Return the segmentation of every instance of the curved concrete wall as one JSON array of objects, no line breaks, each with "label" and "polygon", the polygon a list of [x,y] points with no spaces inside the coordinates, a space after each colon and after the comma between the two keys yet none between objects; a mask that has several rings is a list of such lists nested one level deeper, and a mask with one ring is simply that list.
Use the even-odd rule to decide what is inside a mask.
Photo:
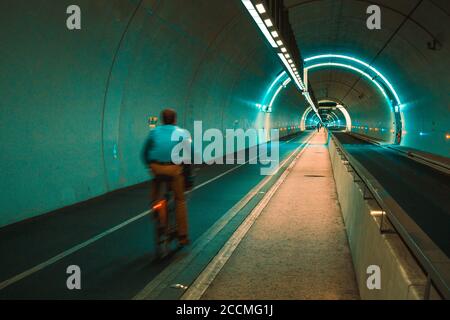
[{"label": "curved concrete wall", "polygon": [[[140,149],[149,129],[147,121],[149,116],[158,116],[163,107],[170,106],[178,110],[180,124],[191,131],[193,120],[202,120],[204,128],[263,128],[267,117],[254,107],[282,67],[277,58],[247,14],[239,1],[219,0],[197,0],[193,6],[191,1],[123,0],[77,0],[82,12],[82,30],[70,32],[66,27],[66,9],[73,1],[7,0],[0,3],[0,34],[2,41],[0,53],[0,133],[2,140],[1,167],[0,226],[8,224],[146,180],[148,175],[139,158]],[[274,121],[271,127],[294,123],[294,118],[302,114],[303,98],[298,93],[287,91],[282,92],[269,118]]]}]

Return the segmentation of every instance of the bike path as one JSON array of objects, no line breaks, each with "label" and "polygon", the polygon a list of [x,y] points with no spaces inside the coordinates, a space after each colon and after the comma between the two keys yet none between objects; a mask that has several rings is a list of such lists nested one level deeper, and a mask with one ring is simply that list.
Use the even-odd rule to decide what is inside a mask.
[{"label": "bike path", "polygon": [[[0,230],[0,255],[2,259],[2,266],[0,270],[0,298],[57,299],[130,299],[149,281],[162,271],[172,260],[158,263],[153,262],[154,246],[154,233],[153,226],[148,215],[143,215],[137,219],[55,262],[50,264],[3,288],[1,284],[19,274],[35,267],[56,255],[143,213],[148,209],[148,184],[143,184],[132,188],[108,195],[100,199],[15,225]],[[193,191],[189,196],[188,204],[191,239],[195,240],[264,177],[260,175],[260,165],[216,165],[203,167],[197,176],[196,185],[200,185],[218,176],[219,178]],[[82,273],[82,290],[68,290],[66,286],[66,268],[70,265],[79,265]],[[280,161],[287,157],[309,133],[302,133],[291,140],[280,142]]]}]

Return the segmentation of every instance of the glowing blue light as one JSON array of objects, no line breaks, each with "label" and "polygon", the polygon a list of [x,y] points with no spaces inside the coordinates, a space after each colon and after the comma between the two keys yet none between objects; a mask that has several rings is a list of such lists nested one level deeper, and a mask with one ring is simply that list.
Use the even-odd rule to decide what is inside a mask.
[{"label": "glowing blue light", "polygon": [[[338,62],[344,60],[348,63],[352,62],[350,66],[346,65],[345,67],[356,71],[372,81],[384,95],[388,103],[392,108],[397,122],[398,121],[397,125],[403,126],[405,122],[403,118],[403,105],[398,95],[393,86],[385,76],[374,67],[367,63],[354,57],[337,54],[323,54],[304,59],[304,63],[316,60],[316,62],[324,61],[325,62],[329,61],[328,65],[332,65],[344,67],[345,63],[333,63],[330,61],[336,61]],[[390,94],[390,98],[387,98],[386,91],[387,89]],[[361,65],[362,70],[354,66]],[[401,129],[397,129],[401,135]],[[383,83],[383,87],[379,85]],[[395,142],[400,144],[400,141]],[[373,77],[368,74],[369,72]]]},{"label": "glowing blue light", "polygon": [[282,71],[282,73],[280,73],[272,83],[266,92],[266,96],[267,94],[267,93],[271,92],[271,91],[275,85],[282,77],[286,75],[286,71]]},{"label": "glowing blue light", "polygon": [[379,89],[387,100],[389,100],[387,95],[385,91],[381,86],[379,83],[372,79],[372,77],[368,74],[361,70],[355,67],[349,65],[338,63],[330,62],[326,62],[324,63],[320,63],[309,66],[306,68],[307,70],[319,67],[328,66],[333,66],[351,69],[361,74],[367,78],[375,84]]},{"label": "glowing blue light", "polygon": [[350,60],[360,64],[368,68],[377,74],[386,84],[387,85],[394,96],[396,100],[398,105],[402,105],[399,97],[392,85],[383,74],[380,73],[377,69],[365,62],[350,56],[333,54],[322,54],[324,55],[320,55],[307,58],[304,60],[305,62],[324,58],[336,58]]},{"label": "glowing blue light", "polygon": [[280,92],[284,87],[285,86],[281,85],[274,94],[269,104],[269,107],[272,107],[274,101]]},{"label": "glowing blue light", "polygon": [[283,83],[284,84],[282,84],[285,88],[287,85],[288,84],[291,82],[291,78],[287,78]]}]

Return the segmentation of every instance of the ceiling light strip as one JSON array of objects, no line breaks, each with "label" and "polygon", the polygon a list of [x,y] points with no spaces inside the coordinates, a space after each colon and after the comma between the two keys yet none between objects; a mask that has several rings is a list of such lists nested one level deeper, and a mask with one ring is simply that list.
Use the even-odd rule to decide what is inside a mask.
[{"label": "ceiling light strip", "polygon": [[[262,3],[256,3],[256,9],[251,0],[240,0],[244,5],[262,32],[273,48],[280,48],[281,53],[277,53],[283,63],[291,78],[295,83],[319,118],[320,119],[317,109],[312,100],[309,93],[306,89],[298,72],[296,65],[286,47],[283,46],[283,41],[279,39],[279,34],[270,18],[261,18],[260,14],[265,14],[267,11]],[[281,87],[276,91],[275,97],[278,94],[282,87]]]}]

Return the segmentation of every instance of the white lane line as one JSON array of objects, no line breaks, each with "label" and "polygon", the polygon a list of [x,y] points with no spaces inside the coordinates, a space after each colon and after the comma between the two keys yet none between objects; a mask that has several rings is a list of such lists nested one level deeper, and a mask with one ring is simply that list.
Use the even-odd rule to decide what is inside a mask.
[{"label": "white lane line", "polygon": [[[185,193],[187,193],[191,192],[209,183],[214,181],[231,172],[248,163],[258,158],[259,157],[255,157],[253,158],[248,160],[244,163],[232,168],[213,178],[195,187],[191,190]],[[297,138],[300,138],[297,136],[289,140],[283,143],[288,143]],[[274,160],[269,160],[272,161],[276,161]]]},{"label": "white lane line", "polygon": [[288,143],[297,138],[299,137],[293,137],[293,138],[285,142]]},{"label": "white lane line", "polygon": [[233,253],[237,247],[271,199],[280,186],[284,181],[300,157],[306,149],[309,143],[310,142],[306,142],[302,151],[298,153],[296,157],[276,182],[238,228],[218,253],[212,260],[183,295],[180,300],[197,300],[201,298]]},{"label": "white lane line", "polygon": [[12,284],[21,280],[35,273],[54,263],[75,252],[87,246],[113,232],[135,221],[148,214],[150,211],[148,210],[108,230],[90,239],[67,250],[53,257],[48,260],[33,267],[7,280],[0,283],[0,290],[1,290]]},{"label": "white lane line", "polygon": [[[74,253],[102,238],[114,232],[139,219],[149,214],[152,211],[147,210],[101,233],[65,251],[60,253],[45,261],[31,268],[8,279],[0,283],[0,290],[1,290],[33,274],[61,260],[69,255]],[[242,166],[255,159],[255,157],[238,166],[234,167],[215,177],[198,185],[188,192],[189,193],[202,187],[237,169]]]},{"label": "white lane line", "polygon": [[189,193],[198,189],[204,186],[205,185],[210,183],[233,171],[250,162],[257,158],[258,157],[254,157],[254,158],[248,160],[244,163],[230,169],[209,180],[202,183],[195,187],[189,191],[185,192],[188,193]]},{"label": "white lane line", "polygon": [[[193,243],[192,248],[187,256],[180,257],[169,265],[151,281],[133,298],[134,300],[155,299],[167,288],[172,284],[174,279],[195,259],[214,238],[227,224],[270,180],[272,176],[267,176],[244,197],[228,211],[212,226],[199,238]],[[294,156],[299,149],[307,144],[303,143],[293,151],[288,158],[283,161],[280,166],[281,167]],[[313,136],[309,136],[307,140],[309,141]]]},{"label": "white lane line", "polygon": [[199,238],[194,242],[188,255],[180,257],[179,255],[176,260],[175,260],[161,272],[138,293],[134,296],[133,300],[139,300],[155,298],[165,289],[171,285],[173,279],[189,265],[192,261],[205,247],[230,220],[256,195],[258,190],[266,184],[268,179],[262,181],[243,198],[229,210],[218,220]]}]

